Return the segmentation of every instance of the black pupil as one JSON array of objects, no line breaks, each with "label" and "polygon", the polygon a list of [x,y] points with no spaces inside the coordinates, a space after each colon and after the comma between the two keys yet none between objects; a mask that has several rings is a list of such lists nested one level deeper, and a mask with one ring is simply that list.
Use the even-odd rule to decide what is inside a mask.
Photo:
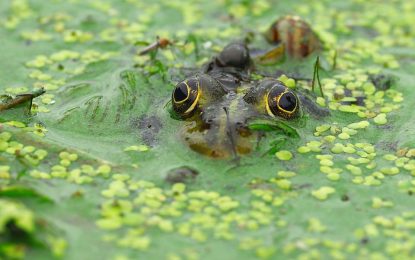
[{"label": "black pupil", "polygon": [[174,99],[177,103],[178,102],[185,100],[188,96],[188,89],[185,83],[180,83],[176,88],[174,92]]},{"label": "black pupil", "polygon": [[293,93],[283,93],[279,100],[279,104],[278,105],[283,109],[287,111],[294,111],[295,107],[296,109],[297,100]]}]

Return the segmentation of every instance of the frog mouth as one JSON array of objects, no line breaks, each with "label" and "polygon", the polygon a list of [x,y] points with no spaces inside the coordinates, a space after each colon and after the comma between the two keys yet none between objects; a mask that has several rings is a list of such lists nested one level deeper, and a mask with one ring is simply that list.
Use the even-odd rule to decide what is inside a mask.
[{"label": "frog mouth", "polygon": [[234,158],[251,153],[253,149],[256,139],[256,133],[251,131],[243,122],[233,122],[226,107],[223,107],[225,117],[223,117],[221,122],[203,121],[195,121],[189,122],[185,125],[182,133],[184,140],[193,151],[194,151],[212,158],[224,159],[234,157]]},{"label": "frog mouth", "polygon": [[224,159],[232,157],[237,157],[241,155],[245,155],[251,153],[253,149],[253,145],[250,139],[251,138],[243,137],[238,138],[232,142],[228,139],[220,140],[214,143],[207,142],[206,138],[206,134],[202,132],[194,132],[190,134],[186,134],[184,138],[190,148],[194,151],[212,158]]},{"label": "frog mouth", "polygon": [[265,118],[248,118],[245,123],[237,122],[233,122],[225,107],[224,110],[226,117],[226,123],[218,125],[209,121],[205,122],[200,120],[196,121],[188,121],[182,130],[182,135],[185,142],[193,151],[206,156],[217,159],[240,158],[238,157],[252,153],[258,146],[260,141],[266,134],[270,134],[274,136],[282,136],[295,139],[299,138],[299,134],[295,128],[283,121],[272,120]]}]

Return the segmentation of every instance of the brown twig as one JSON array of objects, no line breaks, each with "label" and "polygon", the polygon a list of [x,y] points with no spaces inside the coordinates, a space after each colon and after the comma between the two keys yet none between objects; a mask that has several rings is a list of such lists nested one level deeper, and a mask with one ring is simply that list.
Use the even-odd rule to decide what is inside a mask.
[{"label": "brown twig", "polygon": [[37,90],[32,93],[26,94],[21,94],[16,96],[16,97],[5,103],[0,103],[0,112],[13,108],[28,101],[30,102],[30,104],[29,111],[30,109],[32,104],[32,100],[37,97],[45,93],[46,92],[43,87],[42,89]]},{"label": "brown twig", "polygon": [[150,51],[155,50],[159,48],[164,48],[171,44],[173,44],[169,40],[165,38],[161,38],[157,37],[156,41],[152,43],[143,49],[137,54],[142,55],[144,55],[150,52]]}]

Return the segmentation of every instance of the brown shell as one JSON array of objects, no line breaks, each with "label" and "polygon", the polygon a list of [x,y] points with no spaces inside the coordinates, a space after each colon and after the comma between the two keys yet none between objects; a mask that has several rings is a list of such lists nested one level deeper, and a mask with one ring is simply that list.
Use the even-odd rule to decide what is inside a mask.
[{"label": "brown shell", "polygon": [[288,56],[295,58],[301,58],[306,57],[313,52],[320,49],[321,45],[320,41],[315,33],[314,33],[309,24],[297,16],[284,16],[273,23],[266,33],[265,36],[268,42],[275,44],[281,43],[285,45],[285,49]]}]

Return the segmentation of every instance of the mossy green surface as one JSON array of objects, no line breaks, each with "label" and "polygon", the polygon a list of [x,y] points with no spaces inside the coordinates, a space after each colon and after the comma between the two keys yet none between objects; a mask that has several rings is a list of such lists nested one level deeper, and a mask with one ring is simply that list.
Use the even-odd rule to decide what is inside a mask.
[{"label": "mossy green surface", "polygon": [[[295,259],[327,258],[342,259],[413,259],[415,255],[415,137],[415,93],[414,88],[415,54],[415,3],[408,1],[285,1],[190,1],[9,0],[0,2],[0,94],[16,95],[44,87],[48,93],[35,99],[32,115],[28,116],[26,107],[0,112],[0,258],[48,259],[52,258],[73,259]],[[289,139],[275,155],[266,153],[277,137],[270,132],[256,151],[242,158],[239,165],[230,160],[213,160],[191,151],[180,139],[179,132],[182,122],[171,117],[169,107],[171,91],[190,69],[199,67],[228,43],[254,32],[255,38],[252,45],[262,48],[266,46],[259,33],[266,30],[275,19],[286,14],[298,15],[307,20],[326,46],[321,54],[326,70],[320,71],[325,97],[315,100],[318,105],[328,107],[332,114],[321,121],[309,116],[301,126],[295,126],[300,137]],[[312,77],[315,56],[301,61],[286,60],[278,65],[263,67],[264,71],[282,70],[288,76]],[[190,182],[171,184],[165,181],[168,170],[187,165],[200,173]],[[174,43],[153,55],[137,56],[144,42],[151,43],[157,36],[166,37]],[[161,126],[151,131],[142,127],[143,118],[157,118]],[[376,88],[371,79],[380,75],[393,79],[389,89],[380,83]],[[298,88],[310,88],[309,82],[299,81],[292,85]],[[365,101],[363,107],[355,104],[363,96]]]}]

